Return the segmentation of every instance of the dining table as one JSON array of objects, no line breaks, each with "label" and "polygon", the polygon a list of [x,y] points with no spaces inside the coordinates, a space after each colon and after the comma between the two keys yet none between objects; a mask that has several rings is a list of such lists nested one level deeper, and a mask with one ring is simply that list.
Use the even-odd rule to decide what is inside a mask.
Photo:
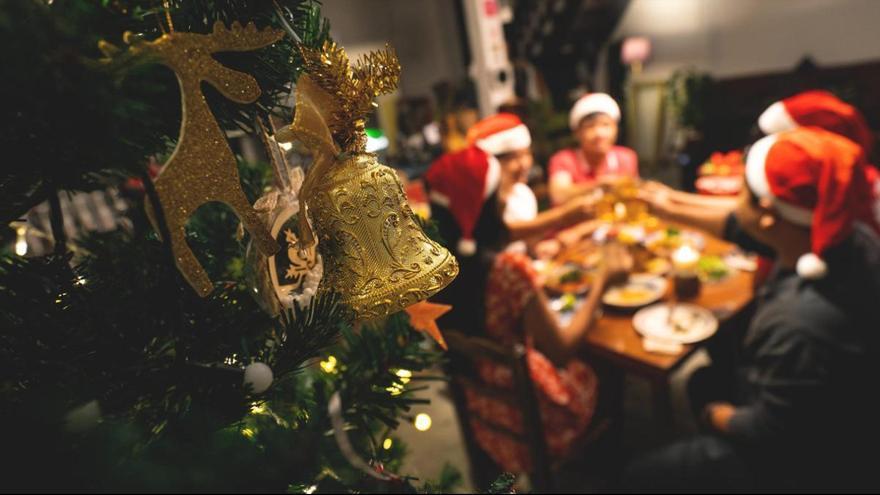
[{"label": "dining table", "polygon": [[[586,335],[586,352],[592,363],[598,362],[606,367],[621,373],[639,376],[648,380],[651,385],[655,418],[668,423],[672,420],[672,408],[669,383],[671,375],[700,347],[701,343],[683,344],[671,352],[668,348],[662,352],[646,350],[642,337],[636,330],[633,324],[634,311],[623,311],[605,307]],[[730,269],[727,275],[719,280],[702,282],[700,292],[694,297],[682,301],[708,309],[718,320],[720,328],[711,339],[728,330],[727,325],[748,306],[753,299],[754,271]],[[696,229],[676,224],[666,224],[682,231],[698,232],[704,240],[702,254],[722,256],[736,251],[735,245]],[[673,284],[669,284],[663,301],[673,296]],[[594,243],[590,238],[580,241],[584,243]]]}]

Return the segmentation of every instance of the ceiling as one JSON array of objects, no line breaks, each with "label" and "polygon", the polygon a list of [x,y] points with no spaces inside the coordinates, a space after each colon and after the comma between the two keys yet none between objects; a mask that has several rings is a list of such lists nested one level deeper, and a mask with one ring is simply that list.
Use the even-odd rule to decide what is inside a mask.
[{"label": "ceiling", "polygon": [[630,0],[511,0],[514,11],[513,21],[505,27],[511,58],[528,60],[540,70],[554,97],[565,96],[572,89],[582,84],[591,85],[600,49],[613,32]]}]

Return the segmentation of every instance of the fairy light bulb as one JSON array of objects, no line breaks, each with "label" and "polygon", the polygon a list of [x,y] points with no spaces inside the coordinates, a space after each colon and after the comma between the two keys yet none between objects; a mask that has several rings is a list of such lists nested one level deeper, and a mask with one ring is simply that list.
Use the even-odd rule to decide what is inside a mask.
[{"label": "fairy light bulb", "polygon": [[383,443],[383,449],[386,450],[390,450],[393,445],[393,442],[391,438],[386,438]]},{"label": "fairy light bulb", "polygon": [[414,425],[417,430],[422,432],[426,431],[430,429],[432,425],[432,419],[428,414],[424,413],[420,413],[415,417]]},{"label": "fairy light bulb", "polygon": [[331,373],[335,372],[336,367],[337,363],[337,359],[333,355],[328,356],[327,360],[321,361],[320,364],[321,369],[326,373]]},{"label": "fairy light bulb", "polygon": [[396,376],[401,379],[400,380],[401,384],[406,384],[411,380],[412,376],[412,372],[408,370],[404,369],[400,369],[396,371]]},{"label": "fairy light bulb", "polygon": [[27,229],[25,226],[21,226],[16,229],[16,233],[15,252],[18,256],[22,256],[26,255],[28,248],[26,237],[26,233]]}]

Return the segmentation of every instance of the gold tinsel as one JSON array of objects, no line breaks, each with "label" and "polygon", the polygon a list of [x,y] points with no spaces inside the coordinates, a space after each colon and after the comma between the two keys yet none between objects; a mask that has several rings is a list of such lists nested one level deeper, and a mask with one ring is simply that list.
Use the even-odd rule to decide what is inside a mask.
[{"label": "gold tinsel", "polygon": [[299,49],[303,59],[303,69],[317,85],[333,98],[336,106],[329,113],[327,123],[337,144],[346,152],[363,151],[366,143],[365,130],[366,118],[373,110],[375,106],[374,100],[378,95],[390,93],[397,87],[401,69],[396,53],[389,46],[384,50],[371,52],[360,59],[352,66],[344,49],[333,42],[327,40],[321,49],[315,49],[300,45]]}]

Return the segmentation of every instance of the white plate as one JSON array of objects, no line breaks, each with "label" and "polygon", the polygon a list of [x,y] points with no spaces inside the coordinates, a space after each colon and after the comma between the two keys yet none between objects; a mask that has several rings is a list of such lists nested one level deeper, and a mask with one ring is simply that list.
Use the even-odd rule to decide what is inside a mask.
[{"label": "white plate", "polygon": [[[602,302],[607,305],[622,308],[638,308],[653,303],[660,299],[665,295],[667,288],[667,280],[662,277],[649,274],[635,274],[630,276],[627,282],[621,285],[609,288],[602,296]],[[638,301],[625,301],[620,299],[622,292],[628,289],[645,289],[649,294],[646,298]]]},{"label": "white plate", "polygon": [[633,324],[637,332],[648,338],[684,344],[690,344],[702,341],[712,336],[718,330],[718,320],[705,308],[691,304],[683,303],[676,304],[673,311],[673,322],[679,325],[680,330],[674,330],[668,323],[669,304],[663,303],[644,308],[634,315]]}]

